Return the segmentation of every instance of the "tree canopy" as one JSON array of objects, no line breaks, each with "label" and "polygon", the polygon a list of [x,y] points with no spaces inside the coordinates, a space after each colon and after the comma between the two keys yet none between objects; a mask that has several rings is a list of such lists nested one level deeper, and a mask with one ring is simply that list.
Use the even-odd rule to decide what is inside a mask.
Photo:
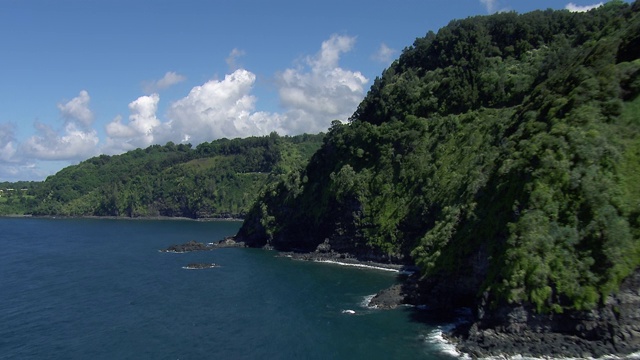
[{"label": "tree canopy", "polygon": [[320,146],[323,135],[280,136],[275,132],[268,136],[239,139],[223,139],[200,144],[193,149],[190,144],[179,144],[153,145],[145,149],[138,149],[116,156],[100,155],[64,169],[29,188],[27,200],[23,200],[21,207],[0,202],[0,212],[5,214],[26,213],[36,215],[95,216],[122,216],[126,217],[161,216],[199,218],[232,217],[242,217],[254,201],[261,187],[272,177],[303,166],[314,151]]},{"label": "tree canopy", "polygon": [[620,282],[640,265],[640,111],[640,3],[613,1],[586,13],[547,10],[523,14],[507,13],[456,20],[437,32],[418,39],[376,80],[348,124],[334,123],[321,146],[305,168],[267,186],[252,208],[238,236],[251,244],[312,250],[327,239],[334,250],[417,263],[426,278],[468,283],[471,299],[483,294],[493,303],[529,303],[540,312],[591,309],[619,287]]}]

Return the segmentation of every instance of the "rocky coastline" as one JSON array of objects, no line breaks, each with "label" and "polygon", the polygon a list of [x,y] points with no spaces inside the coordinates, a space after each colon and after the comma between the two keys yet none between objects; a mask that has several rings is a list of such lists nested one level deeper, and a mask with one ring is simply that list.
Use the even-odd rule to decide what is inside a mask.
[{"label": "rocky coastline", "polygon": [[281,252],[276,256],[290,258],[294,260],[333,263],[348,266],[394,271],[412,271],[412,267],[410,268],[404,265],[399,264],[378,262],[370,260],[361,260],[346,253],[337,253],[305,252],[287,251],[285,252]]},{"label": "rocky coastline", "polygon": [[[475,301],[463,295],[453,295],[450,289],[445,290],[421,280],[416,267],[390,262],[377,262],[365,259],[359,259],[351,254],[318,250],[311,252],[280,252],[278,256],[288,257],[296,260],[339,263],[354,266],[364,266],[397,271],[399,282],[373,296],[368,306],[380,309],[391,309],[404,305],[414,306],[416,317],[439,318],[458,323],[452,330],[443,334],[444,338],[455,346],[458,351],[473,358],[516,356],[543,358],[599,358],[611,355],[621,357],[636,356],[640,358],[640,282],[640,269],[624,281],[618,293],[608,297],[600,307],[594,310],[550,315],[537,313],[532,307],[525,305],[514,306],[510,305],[490,309],[482,300],[478,306]],[[462,306],[474,306],[461,321],[459,314]],[[456,286],[454,281],[451,286]]]},{"label": "rocky coastline", "polygon": [[[372,299],[369,306],[386,309],[392,308],[402,305],[415,305],[415,311],[424,314],[434,312],[452,321],[457,321],[457,325],[450,331],[443,334],[444,338],[455,346],[458,351],[473,358],[520,356],[540,358],[600,358],[612,355],[623,358],[627,357],[640,358],[640,268],[631,276],[624,280],[618,293],[608,297],[599,308],[588,311],[577,311],[558,314],[539,314],[529,305],[505,305],[491,309],[483,301],[465,318],[460,321],[455,308],[444,306],[441,300],[430,301],[440,295],[425,290],[425,285],[415,276],[406,276],[401,283],[379,292]],[[451,304],[461,303],[461,300],[450,299]]]},{"label": "rocky coastline", "polygon": [[[454,294],[461,285],[454,281],[439,281],[431,279],[427,282],[420,278],[418,269],[412,265],[360,256],[347,252],[336,252],[325,244],[319,244],[315,251],[280,251],[277,256],[290,258],[294,260],[333,263],[349,266],[373,268],[398,272],[398,283],[375,294],[367,306],[382,309],[391,309],[405,305],[414,306],[417,318],[438,318],[448,321],[459,321],[453,329],[443,334],[444,338],[455,346],[458,351],[473,358],[516,356],[544,358],[551,357],[564,358],[598,358],[610,355],[622,357],[640,353],[640,269],[624,281],[618,293],[610,296],[597,310],[550,315],[539,314],[527,305],[508,305],[489,309],[484,300],[476,301],[464,291]],[[162,251],[173,252],[204,251],[230,247],[246,247],[246,243],[231,236],[217,242],[205,244],[192,241],[179,245],[173,245]],[[472,308],[460,323],[459,310],[465,306]],[[189,264],[186,268],[201,269],[213,264]],[[433,283],[448,283],[445,287]],[[265,250],[275,250],[267,245]]]},{"label": "rocky coastline", "polygon": [[634,358],[640,358],[640,296],[640,268],[624,280],[618,292],[609,296],[598,308],[588,311],[577,311],[558,314],[539,314],[527,305],[510,306],[506,305],[490,311],[482,303],[478,308],[473,322],[458,326],[453,332],[447,335],[460,351],[475,357],[485,357],[505,354],[510,355],[567,357],[576,358],[600,358],[608,355],[627,356],[634,354]]}]

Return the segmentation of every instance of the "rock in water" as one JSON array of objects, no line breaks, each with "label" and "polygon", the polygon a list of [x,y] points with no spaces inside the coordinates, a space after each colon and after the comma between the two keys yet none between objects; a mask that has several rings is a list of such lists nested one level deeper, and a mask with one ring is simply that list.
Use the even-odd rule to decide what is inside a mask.
[{"label": "rock in water", "polygon": [[184,267],[186,269],[205,269],[218,267],[220,266],[214,263],[191,263]]},{"label": "rock in water", "polygon": [[169,252],[180,253],[196,251],[200,251],[211,250],[211,247],[199,242],[193,240],[186,243],[178,245],[172,245],[165,249],[160,251],[165,252]]}]

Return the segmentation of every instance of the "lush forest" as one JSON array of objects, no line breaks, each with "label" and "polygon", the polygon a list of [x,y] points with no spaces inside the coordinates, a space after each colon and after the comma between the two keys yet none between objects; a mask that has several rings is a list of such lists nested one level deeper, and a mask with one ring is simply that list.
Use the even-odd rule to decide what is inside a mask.
[{"label": "lush forest", "polygon": [[640,23],[640,2],[613,1],[586,13],[547,10],[524,14],[504,13],[452,21],[445,28],[417,39],[374,83],[348,124],[334,122],[323,142],[306,167],[283,176],[281,180],[268,184],[249,214],[237,237],[255,246],[270,245],[277,248],[314,250],[326,240],[332,249],[364,257],[416,263],[427,280],[465,287],[470,300],[499,304],[528,303],[539,312],[591,309],[601,303],[640,265]]},{"label": "lush forest", "polygon": [[189,144],[179,144],[153,145],[145,149],[138,149],[119,155],[111,156],[103,155],[91,158],[76,165],[67,167],[40,183],[0,183],[13,191],[5,190],[0,198],[0,214],[16,214],[84,216],[154,217],[159,216],[199,218],[242,217],[254,202],[262,186],[270,179],[303,167],[311,156],[321,145],[324,134],[314,135],[282,136],[272,132],[269,136],[240,139],[223,139],[200,144],[194,148]]}]

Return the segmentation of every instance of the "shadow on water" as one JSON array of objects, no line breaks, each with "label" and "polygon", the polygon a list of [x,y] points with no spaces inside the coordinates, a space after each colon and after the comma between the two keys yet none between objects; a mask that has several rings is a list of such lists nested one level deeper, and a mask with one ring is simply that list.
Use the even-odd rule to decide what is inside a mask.
[{"label": "shadow on water", "polygon": [[412,269],[407,269],[410,271],[401,271],[396,278],[396,282],[400,287],[400,293],[403,298],[401,301],[406,305],[402,308],[409,316],[409,318],[412,322],[423,323],[431,325],[439,325],[462,326],[473,321],[472,303],[472,299],[464,299],[450,300],[434,299],[429,297],[428,292],[423,290],[429,286],[418,279]]}]

